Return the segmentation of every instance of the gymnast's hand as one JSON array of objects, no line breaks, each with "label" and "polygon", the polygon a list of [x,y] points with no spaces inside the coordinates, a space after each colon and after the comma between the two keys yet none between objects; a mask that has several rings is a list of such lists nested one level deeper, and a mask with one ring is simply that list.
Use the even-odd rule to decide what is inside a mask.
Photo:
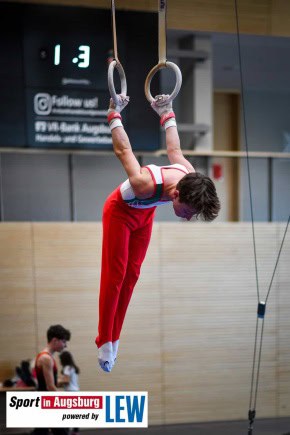
[{"label": "gymnast's hand", "polygon": [[127,105],[130,99],[130,97],[123,94],[117,94],[118,100],[119,100],[117,105],[116,105],[111,97],[110,101],[109,108],[108,110],[108,114],[112,112],[116,112],[120,113]]},{"label": "gymnast's hand", "polygon": [[168,103],[169,95],[161,94],[163,95],[158,95],[156,96],[151,104],[152,109],[157,113],[160,117],[165,114],[173,111],[172,104],[172,103],[170,100]]}]

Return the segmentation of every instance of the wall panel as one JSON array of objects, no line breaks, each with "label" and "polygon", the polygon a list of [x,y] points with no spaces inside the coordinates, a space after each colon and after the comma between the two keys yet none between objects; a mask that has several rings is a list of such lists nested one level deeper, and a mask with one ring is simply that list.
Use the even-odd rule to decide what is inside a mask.
[{"label": "wall panel", "polygon": [[[275,293],[271,296],[272,298],[276,297],[277,305],[279,312],[277,326],[277,344],[278,354],[277,358],[278,362],[277,366],[278,398],[278,410],[280,416],[289,416],[290,412],[290,375],[289,371],[290,365],[290,324],[289,307],[290,303],[289,280],[290,272],[289,274],[290,254],[289,231],[285,239],[276,275],[275,283],[279,290],[275,295]],[[285,222],[277,227],[277,243],[276,252],[279,251],[286,227]]]},{"label": "wall panel", "polygon": [[22,359],[29,359],[36,353],[36,337],[34,300],[35,296],[35,292],[33,274],[33,257],[31,241],[31,223],[12,224],[8,224],[0,225],[0,346],[1,350],[0,357],[0,376],[1,381],[8,378],[14,374],[15,368]]},{"label": "wall panel", "polygon": [[[163,298],[166,307],[163,320],[166,339],[164,349],[167,358],[165,368],[168,423],[189,421],[194,415],[194,419],[219,420],[222,413],[225,419],[244,418],[249,396],[250,364],[253,346],[252,333],[254,329],[256,303],[255,302],[255,279],[253,266],[250,227],[246,225],[232,225],[229,232],[229,227],[222,225],[217,230],[215,226],[203,225],[199,226],[198,231],[187,231],[180,227],[180,233],[175,235],[180,240],[176,247],[176,241],[165,236],[172,233],[174,224],[163,224],[164,242],[162,256],[165,265],[162,271],[164,275],[165,287],[170,289]],[[263,411],[266,416],[275,412],[275,355],[273,321],[276,319],[272,311],[271,327],[266,338],[267,344],[263,360],[265,364],[263,375]],[[275,241],[275,233],[268,231],[266,246],[262,246],[267,254]],[[183,404],[175,394],[176,382],[180,387],[186,399]],[[267,273],[267,260],[262,274]]]},{"label": "wall panel", "polygon": [[38,327],[40,338],[38,345],[39,350],[43,347],[45,340],[45,333],[49,325],[58,323],[62,324],[72,332],[72,338],[69,347],[81,369],[81,389],[86,390],[98,389],[96,363],[97,365],[96,350],[93,343],[97,328],[98,285],[99,279],[101,243],[101,224],[48,224],[44,226],[40,224],[34,224],[34,239],[36,270]]},{"label": "wall panel", "polygon": [[[247,418],[256,316],[257,301],[251,225],[246,223],[216,224],[162,222],[155,224],[151,244],[127,314],[121,339],[118,361],[111,375],[98,369],[97,354],[94,339],[97,333],[98,312],[98,291],[100,272],[102,228],[100,223],[44,223],[30,224],[4,223],[0,225],[1,353],[0,380],[12,375],[14,367],[22,358],[32,358],[45,344],[45,333],[50,324],[61,323],[72,331],[72,338],[69,347],[81,369],[80,381],[82,390],[149,390],[149,424],[179,423]],[[267,305],[258,404],[258,417],[283,416],[289,415],[290,381],[289,287],[289,237],[288,235]],[[256,224],[255,228],[261,301],[266,296],[283,233],[286,224]]]},{"label": "wall panel", "polygon": [[[82,370],[81,379],[81,390],[128,390],[132,389],[147,390],[149,385],[151,414],[152,421],[160,421],[160,390],[161,386],[160,341],[159,335],[160,323],[158,281],[159,260],[158,238],[154,238],[148,260],[144,267],[142,284],[137,286],[130,306],[120,347],[119,363],[110,375],[99,370],[97,359],[97,349],[93,341],[97,335],[98,313],[98,294],[101,259],[101,242],[102,228],[101,223],[95,224],[88,223],[84,224],[60,224],[34,225],[34,232],[37,296],[38,329],[43,332],[39,346],[39,350],[45,341],[44,333],[50,324],[60,323],[72,331],[72,339],[69,346]],[[158,231],[157,225],[154,232]]]},{"label": "wall panel", "polygon": [[43,221],[52,220],[67,221],[71,219],[70,206],[70,193],[68,163],[68,158],[66,155],[30,154],[21,154],[5,153],[1,155],[2,167],[2,198],[4,220],[11,221],[28,221],[32,220]]}]

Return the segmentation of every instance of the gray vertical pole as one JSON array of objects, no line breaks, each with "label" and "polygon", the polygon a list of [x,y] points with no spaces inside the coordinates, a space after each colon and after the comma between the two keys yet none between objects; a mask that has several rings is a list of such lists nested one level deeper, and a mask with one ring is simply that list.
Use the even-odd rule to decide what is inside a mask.
[{"label": "gray vertical pole", "polygon": [[269,157],[268,160],[268,221],[271,222],[273,221],[273,158]]},{"label": "gray vertical pole", "polygon": [[70,216],[72,222],[76,221],[75,199],[74,190],[74,167],[73,154],[70,153],[68,156],[68,166],[69,178],[69,182],[70,208]]},{"label": "gray vertical pole", "polygon": [[205,124],[210,126],[210,129],[204,134],[198,137],[195,148],[197,150],[213,150],[213,134],[212,130],[213,120],[213,78],[212,55],[212,40],[210,36],[204,36],[196,35],[194,39],[194,49],[198,51],[200,50],[208,53],[208,58],[203,62],[195,63],[193,70],[194,79],[193,106],[194,113],[193,117],[196,124]]},{"label": "gray vertical pole", "polygon": [[[180,112],[179,121],[181,123],[185,123],[191,125],[195,123],[194,112],[195,114],[194,102],[195,82],[194,67],[195,67],[193,59],[189,58],[180,58],[180,68],[183,73],[183,83],[180,91],[179,98],[179,114]],[[178,41],[178,49],[183,50],[194,50],[194,36],[191,35],[180,38]],[[195,147],[196,138],[192,132],[182,132],[181,137],[182,143],[185,148],[194,149]]]},{"label": "gray vertical pole", "polygon": [[2,156],[0,153],[0,220],[1,222],[4,221],[4,212],[3,195],[3,191],[2,174]]}]

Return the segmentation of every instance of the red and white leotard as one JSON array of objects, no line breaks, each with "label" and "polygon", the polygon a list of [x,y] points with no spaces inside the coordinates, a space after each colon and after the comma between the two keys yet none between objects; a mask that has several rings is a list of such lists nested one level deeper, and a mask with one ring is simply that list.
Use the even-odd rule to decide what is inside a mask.
[{"label": "red and white leotard", "polygon": [[99,302],[99,333],[95,343],[100,347],[105,343],[118,340],[120,335],[127,308],[134,288],[140,274],[141,266],[144,260],[151,236],[154,215],[156,206],[163,205],[169,202],[161,199],[164,192],[164,170],[175,169],[182,171],[186,175],[189,171],[183,165],[175,164],[174,165],[162,166],[151,165],[145,166],[150,172],[155,186],[153,195],[149,198],[141,199],[136,197],[129,180],[125,181],[109,195],[104,205],[103,214],[103,230],[102,263]]},{"label": "red and white leotard", "polygon": [[153,180],[155,188],[153,195],[149,198],[143,199],[138,199],[135,195],[131,185],[129,179],[122,183],[120,187],[121,196],[125,203],[126,203],[131,207],[141,209],[149,208],[165,204],[171,201],[162,200],[164,182],[163,171],[169,169],[176,169],[182,171],[185,175],[189,172],[186,167],[180,164],[176,164],[164,166],[157,166],[153,164],[149,165],[145,166],[149,171]]}]

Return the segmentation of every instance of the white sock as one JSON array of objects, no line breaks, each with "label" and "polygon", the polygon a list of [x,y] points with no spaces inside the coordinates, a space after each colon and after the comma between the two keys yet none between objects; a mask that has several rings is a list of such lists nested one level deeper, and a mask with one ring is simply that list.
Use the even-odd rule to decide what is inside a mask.
[{"label": "white sock", "polygon": [[114,364],[114,360],[112,342],[107,342],[101,346],[98,350],[98,359],[100,366],[103,370],[107,372],[111,372],[112,369]]},{"label": "white sock", "polygon": [[118,351],[119,344],[119,340],[117,340],[112,343],[113,355],[114,361],[116,360]]}]

